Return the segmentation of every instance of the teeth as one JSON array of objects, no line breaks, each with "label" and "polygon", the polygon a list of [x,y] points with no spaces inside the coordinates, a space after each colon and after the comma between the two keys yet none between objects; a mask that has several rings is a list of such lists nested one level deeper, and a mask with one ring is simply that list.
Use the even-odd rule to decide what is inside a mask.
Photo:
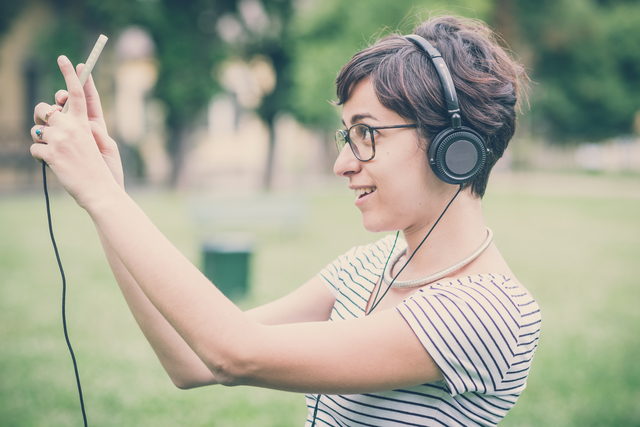
[{"label": "teeth", "polygon": [[368,194],[374,191],[375,191],[375,187],[369,187],[367,188],[358,188],[354,190],[355,192],[356,197],[360,197],[366,194]]}]

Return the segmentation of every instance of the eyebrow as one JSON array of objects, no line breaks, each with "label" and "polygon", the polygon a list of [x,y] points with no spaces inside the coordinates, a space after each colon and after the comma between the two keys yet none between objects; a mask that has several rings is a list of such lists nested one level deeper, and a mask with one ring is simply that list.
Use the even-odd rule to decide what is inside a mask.
[{"label": "eyebrow", "polygon": [[[378,121],[375,117],[370,114],[366,113],[361,113],[363,114],[354,114],[351,118],[350,124],[355,124],[359,123],[362,119],[368,118]],[[346,128],[346,122],[345,124],[344,119],[342,119],[342,123]]]}]

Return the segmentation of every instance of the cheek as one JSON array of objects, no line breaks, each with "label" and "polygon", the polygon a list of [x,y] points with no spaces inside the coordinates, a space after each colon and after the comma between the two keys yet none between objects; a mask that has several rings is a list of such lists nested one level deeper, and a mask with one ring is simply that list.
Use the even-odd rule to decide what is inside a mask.
[{"label": "cheek", "polygon": [[406,168],[404,168],[404,172],[407,176],[407,180],[412,184],[412,187],[419,188],[423,190],[427,189],[436,177],[435,176],[430,168],[426,154],[421,150],[417,149],[407,161],[406,164]]},{"label": "cheek", "polygon": [[391,209],[406,212],[417,205],[421,205],[429,198],[430,190],[430,184],[432,177],[435,178],[435,176],[430,177],[424,163],[414,160],[414,164],[408,166],[397,170],[393,178],[389,183],[390,185],[385,194]]}]

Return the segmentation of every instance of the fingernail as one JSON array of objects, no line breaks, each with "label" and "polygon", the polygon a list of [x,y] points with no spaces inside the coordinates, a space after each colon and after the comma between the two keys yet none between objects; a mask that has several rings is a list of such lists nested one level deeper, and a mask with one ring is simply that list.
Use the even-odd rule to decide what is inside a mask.
[{"label": "fingernail", "polygon": [[68,58],[64,55],[62,55],[58,57],[58,61],[59,65],[62,65],[69,62]]}]

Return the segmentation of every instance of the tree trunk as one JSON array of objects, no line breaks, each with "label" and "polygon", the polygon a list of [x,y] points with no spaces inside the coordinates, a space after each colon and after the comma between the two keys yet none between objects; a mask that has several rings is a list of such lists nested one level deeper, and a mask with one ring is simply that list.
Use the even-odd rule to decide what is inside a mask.
[{"label": "tree trunk", "polygon": [[171,167],[168,185],[172,188],[176,188],[178,186],[184,162],[188,152],[188,130],[187,126],[179,126],[170,127],[168,132],[170,140],[167,143],[168,152],[170,157]]},{"label": "tree trunk", "polygon": [[269,131],[268,149],[263,179],[263,190],[268,191],[272,190],[273,184],[273,171],[275,156],[275,146],[276,142],[275,127],[275,121],[272,116],[266,123],[268,127]]}]

